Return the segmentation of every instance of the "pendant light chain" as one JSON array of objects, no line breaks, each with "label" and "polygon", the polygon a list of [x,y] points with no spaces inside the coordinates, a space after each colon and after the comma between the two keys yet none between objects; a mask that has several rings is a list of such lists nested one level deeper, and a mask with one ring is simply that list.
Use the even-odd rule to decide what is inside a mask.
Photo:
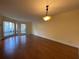
[{"label": "pendant light chain", "polygon": [[49,5],[46,5],[46,17],[48,14],[48,9]]}]

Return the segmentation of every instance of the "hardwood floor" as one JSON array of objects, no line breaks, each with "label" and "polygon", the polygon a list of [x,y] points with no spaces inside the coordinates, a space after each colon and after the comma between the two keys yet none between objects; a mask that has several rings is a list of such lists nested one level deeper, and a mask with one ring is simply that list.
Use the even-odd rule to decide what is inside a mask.
[{"label": "hardwood floor", "polygon": [[78,59],[78,49],[73,47],[67,46],[53,41],[38,37],[33,35],[29,35],[29,36],[24,35],[22,36],[16,36],[8,38],[4,40],[0,41],[0,59]]}]

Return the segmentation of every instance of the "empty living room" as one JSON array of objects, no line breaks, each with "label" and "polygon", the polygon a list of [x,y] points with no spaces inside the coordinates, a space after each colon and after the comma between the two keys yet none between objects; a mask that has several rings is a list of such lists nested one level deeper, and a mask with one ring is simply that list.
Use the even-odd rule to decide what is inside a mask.
[{"label": "empty living room", "polygon": [[79,59],[79,0],[0,0],[0,59]]}]

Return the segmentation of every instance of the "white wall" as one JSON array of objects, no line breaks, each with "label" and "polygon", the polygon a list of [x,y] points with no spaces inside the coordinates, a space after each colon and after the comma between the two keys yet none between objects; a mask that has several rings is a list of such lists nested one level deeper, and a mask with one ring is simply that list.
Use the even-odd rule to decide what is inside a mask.
[{"label": "white wall", "polygon": [[4,17],[0,16],[0,39],[2,39],[3,38],[2,33],[2,18]]},{"label": "white wall", "polygon": [[53,15],[51,21],[45,22],[44,21],[40,22],[39,19],[37,22],[33,22],[33,34],[41,37],[48,38],[48,39],[63,43],[69,45],[76,47],[79,47],[79,10],[75,10],[71,11],[65,12],[54,16]]}]

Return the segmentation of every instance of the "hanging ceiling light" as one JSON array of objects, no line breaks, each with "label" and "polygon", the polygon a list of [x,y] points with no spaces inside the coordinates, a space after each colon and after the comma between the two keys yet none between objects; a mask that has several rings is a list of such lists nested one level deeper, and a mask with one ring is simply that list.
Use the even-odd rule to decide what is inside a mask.
[{"label": "hanging ceiling light", "polygon": [[49,21],[51,18],[51,16],[48,16],[48,9],[49,5],[46,5],[46,16],[44,17],[43,18],[44,21]]}]

